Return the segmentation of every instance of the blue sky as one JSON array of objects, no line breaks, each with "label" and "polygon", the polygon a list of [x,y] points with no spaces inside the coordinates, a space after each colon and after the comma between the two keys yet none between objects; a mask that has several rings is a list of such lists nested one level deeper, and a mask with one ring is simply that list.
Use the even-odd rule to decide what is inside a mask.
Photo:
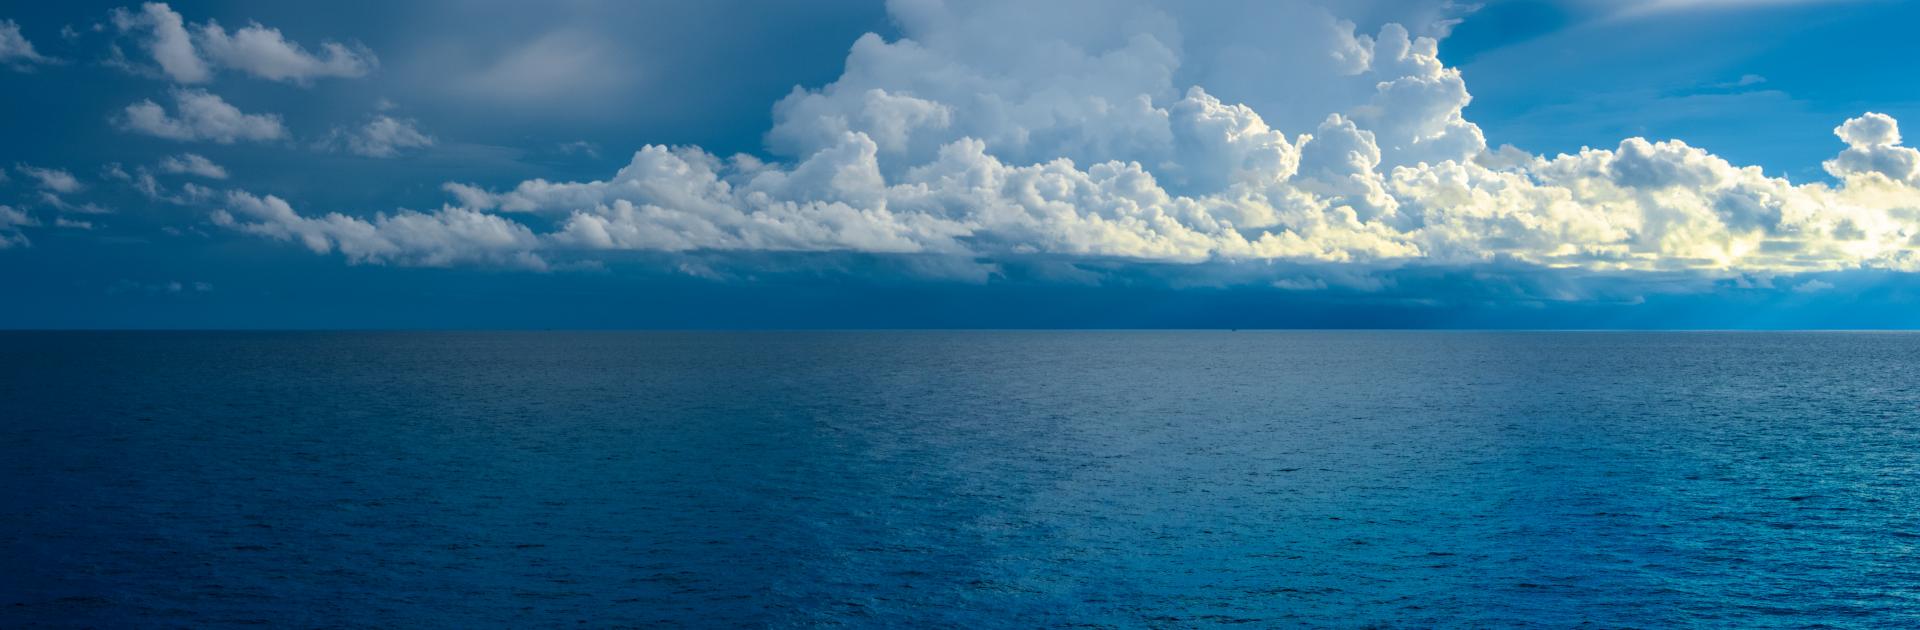
[{"label": "blue sky", "polygon": [[1704,0],[1443,2],[1058,2],[733,2],[391,3],[18,3],[0,10],[0,327],[320,328],[781,327],[1912,327],[1920,282],[1920,155],[1900,140],[1897,122],[1920,119],[1913,3]]}]

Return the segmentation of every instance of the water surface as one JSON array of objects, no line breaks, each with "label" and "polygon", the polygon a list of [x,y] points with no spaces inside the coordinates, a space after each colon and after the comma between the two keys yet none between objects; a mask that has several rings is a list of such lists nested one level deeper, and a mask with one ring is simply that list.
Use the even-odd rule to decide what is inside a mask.
[{"label": "water surface", "polygon": [[1920,335],[1848,333],[880,332],[868,333],[0,333],[0,625],[569,626],[669,625],[1007,627],[1363,626],[1920,627]]}]

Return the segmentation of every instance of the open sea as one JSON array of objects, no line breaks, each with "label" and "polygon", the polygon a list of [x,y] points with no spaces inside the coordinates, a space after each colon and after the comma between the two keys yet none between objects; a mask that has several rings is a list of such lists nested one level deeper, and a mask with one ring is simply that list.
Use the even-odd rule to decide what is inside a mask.
[{"label": "open sea", "polygon": [[1700,627],[1920,627],[1920,333],[1141,332],[0,333],[0,627],[810,627]]}]

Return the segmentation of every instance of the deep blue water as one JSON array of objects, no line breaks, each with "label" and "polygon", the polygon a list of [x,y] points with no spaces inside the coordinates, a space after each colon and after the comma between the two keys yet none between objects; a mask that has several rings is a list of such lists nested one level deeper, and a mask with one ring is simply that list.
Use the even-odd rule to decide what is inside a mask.
[{"label": "deep blue water", "polygon": [[303,627],[641,626],[1191,627],[1247,622],[1260,626],[1920,627],[1920,335],[1847,333],[878,332],[872,333],[0,333],[0,626],[209,626],[248,623]]}]

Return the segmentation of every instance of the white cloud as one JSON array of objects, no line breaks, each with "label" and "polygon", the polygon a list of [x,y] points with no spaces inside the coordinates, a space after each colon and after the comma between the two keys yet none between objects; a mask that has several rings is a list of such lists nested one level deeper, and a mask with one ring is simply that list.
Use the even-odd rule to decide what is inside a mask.
[{"label": "white cloud", "polygon": [[1901,145],[1901,137],[1896,120],[1884,114],[1869,112],[1860,117],[1848,120],[1833,131],[1849,146],[1835,158],[1824,163],[1826,170],[1836,177],[1845,178],[1880,176],[1896,182],[1920,186],[1920,151]]},{"label": "white cloud", "polygon": [[324,55],[315,57],[298,44],[285,40],[279,30],[253,23],[229,34],[217,23],[209,21],[196,34],[196,42],[208,59],[224,67],[233,68],[263,79],[301,83],[317,78],[351,78],[365,76],[377,66],[377,58],[363,46],[350,47],[336,42],[325,42],[321,45]]},{"label": "white cloud", "polygon": [[313,54],[297,43],[288,41],[278,29],[264,26],[256,22],[230,32],[213,20],[191,26],[167,4],[148,2],[137,11],[116,8],[110,17],[120,33],[140,36],[142,45],[167,77],[177,83],[194,84],[210,81],[216,68],[233,69],[258,78],[305,85],[318,78],[352,78],[364,76],[378,67],[377,57],[363,46],[327,41],[320,45],[321,54]]},{"label": "white cloud", "polygon": [[38,226],[37,222],[30,216],[21,211],[6,205],[0,205],[0,249],[30,246],[31,242],[19,228]]},{"label": "white cloud", "polygon": [[219,225],[280,240],[296,241],[316,253],[322,254],[338,251],[353,263],[390,263],[426,266],[444,266],[458,263],[479,262],[545,269],[546,263],[533,251],[539,247],[538,239],[526,227],[503,218],[460,208],[447,208],[431,213],[408,211],[379,215],[370,221],[334,213],[315,218],[300,216],[286,201],[271,195],[260,197],[241,191],[229,192],[224,208],[215,212],[212,219]]},{"label": "white cloud", "polygon": [[161,186],[151,172],[143,167],[136,168],[134,173],[127,172],[121,164],[116,162],[105,165],[102,170],[102,176],[107,179],[125,182],[152,200],[162,197]]},{"label": "white cloud", "polygon": [[414,121],[407,119],[398,119],[383,114],[375,116],[363,125],[352,129],[336,128],[320,146],[335,150],[344,150],[367,157],[384,158],[397,157],[403,150],[429,147],[435,144],[435,139],[419,131]]},{"label": "white cloud", "polygon": [[239,141],[267,141],[288,136],[279,116],[272,114],[247,114],[215,95],[199,89],[173,89],[172,94],[176,108],[173,114],[151,100],[145,100],[128,106],[116,121],[122,129],[168,139],[186,141],[210,141],[227,145]]},{"label": "white cloud", "polygon": [[150,200],[159,201],[179,205],[187,205],[200,203],[210,200],[213,196],[213,190],[190,182],[182,184],[178,193],[170,192],[147,167],[136,167],[131,174],[118,163],[109,163],[102,169],[103,177],[112,180],[124,182]]},{"label": "white cloud", "polygon": [[43,190],[53,193],[66,194],[77,192],[84,187],[75,176],[65,170],[35,167],[24,164],[16,164],[15,169],[20,173],[36,181],[38,186]]},{"label": "white cloud", "polygon": [[45,56],[38,53],[31,42],[24,37],[17,23],[11,20],[0,20],[0,65],[4,65],[17,71],[30,71],[37,65],[57,63],[57,60]]},{"label": "white cloud", "polygon": [[202,156],[192,153],[184,153],[179,155],[166,157],[159,162],[159,167],[162,172],[173,174],[188,174],[210,179],[223,180],[229,178],[226,169]]},{"label": "white cloud", "polygon": [[[61,196],[80,192],[86,188],[79,179],[67,171],[59,169],[34,167],[26,164],[15,164],[15,170],[35,181],[38,188],[38,199],[43,204],[61,211],[85,214],[106,214],[112,211],[93,203],[74,204]],[[55,222],[59,227],[73,227],[61,223]]]},{"label": "white cloud", "polygon": [[70,203],[55,193],[48,191],[39,192],[40,203],[64,212],[69,212],[83,214],[109,214],[113,212],[110,208],[103,207],[91,202],[79,204]]},{"label": "white cloud", "polygon": [[203,83],[212,79],[212,71],[197,53],[181,15],[173,11],[166,3],[144,3],[138,12],[122,8],[114,10],[111,15],[112,22],[122,34],[142,33],[141,43],[166,76],[178,83]]},{"label": "white cloud", "polygon": [[181,185],[181,192],[176,202],[182,204],[207,202],[215,196],[215,190],[189,182]]},{"label": "white cloud", "polygon": [[[695,147],[647,146],[605,181],[529,180],[498,192],[456,182],[445,187],[459,204],[430,214],[404,213],[414,224],[487,226],[410,241],[377,239],[393,218],[303,217],[282,202],[243,229],[340,251],[359,262],[485,262],[613,249],[664,251],[842,251],[931,254],[982,259],[1037,255],[1165,262],[1268,261],[1358,267],[1516,263],[1603,273],[1680,272],[1734,277],[1858,268],[1920,270],[1920,153],[1901,145],[1893,118],[1869,113],[1836,129],[1846,145],[1828,167],[1838,182],[1793,183],[1676,140],[1624,139],[1615,147],[1552,157],[1488,148],[1480,130],[1462,114],[1471,97],[1459,72],[1442,64],[1434,41],[1391,23],[1369,35],[1312,2],[1184,3],[1154,1],[1035,5],[1007,0],[897,0],[888,6],[905,37],[891,42],[872,34],[855,41],[840,79],[818,89],[797,89],[777,104],[766,144],[782,161],[717,156]],[[1279,283],[1291,287],[1353,285],[1363,273],[1315,279],[1290,270]],[[551,230],[537,235],[512,213],[536,213]],[[349,234],[383,245],[345,245]]]}]

